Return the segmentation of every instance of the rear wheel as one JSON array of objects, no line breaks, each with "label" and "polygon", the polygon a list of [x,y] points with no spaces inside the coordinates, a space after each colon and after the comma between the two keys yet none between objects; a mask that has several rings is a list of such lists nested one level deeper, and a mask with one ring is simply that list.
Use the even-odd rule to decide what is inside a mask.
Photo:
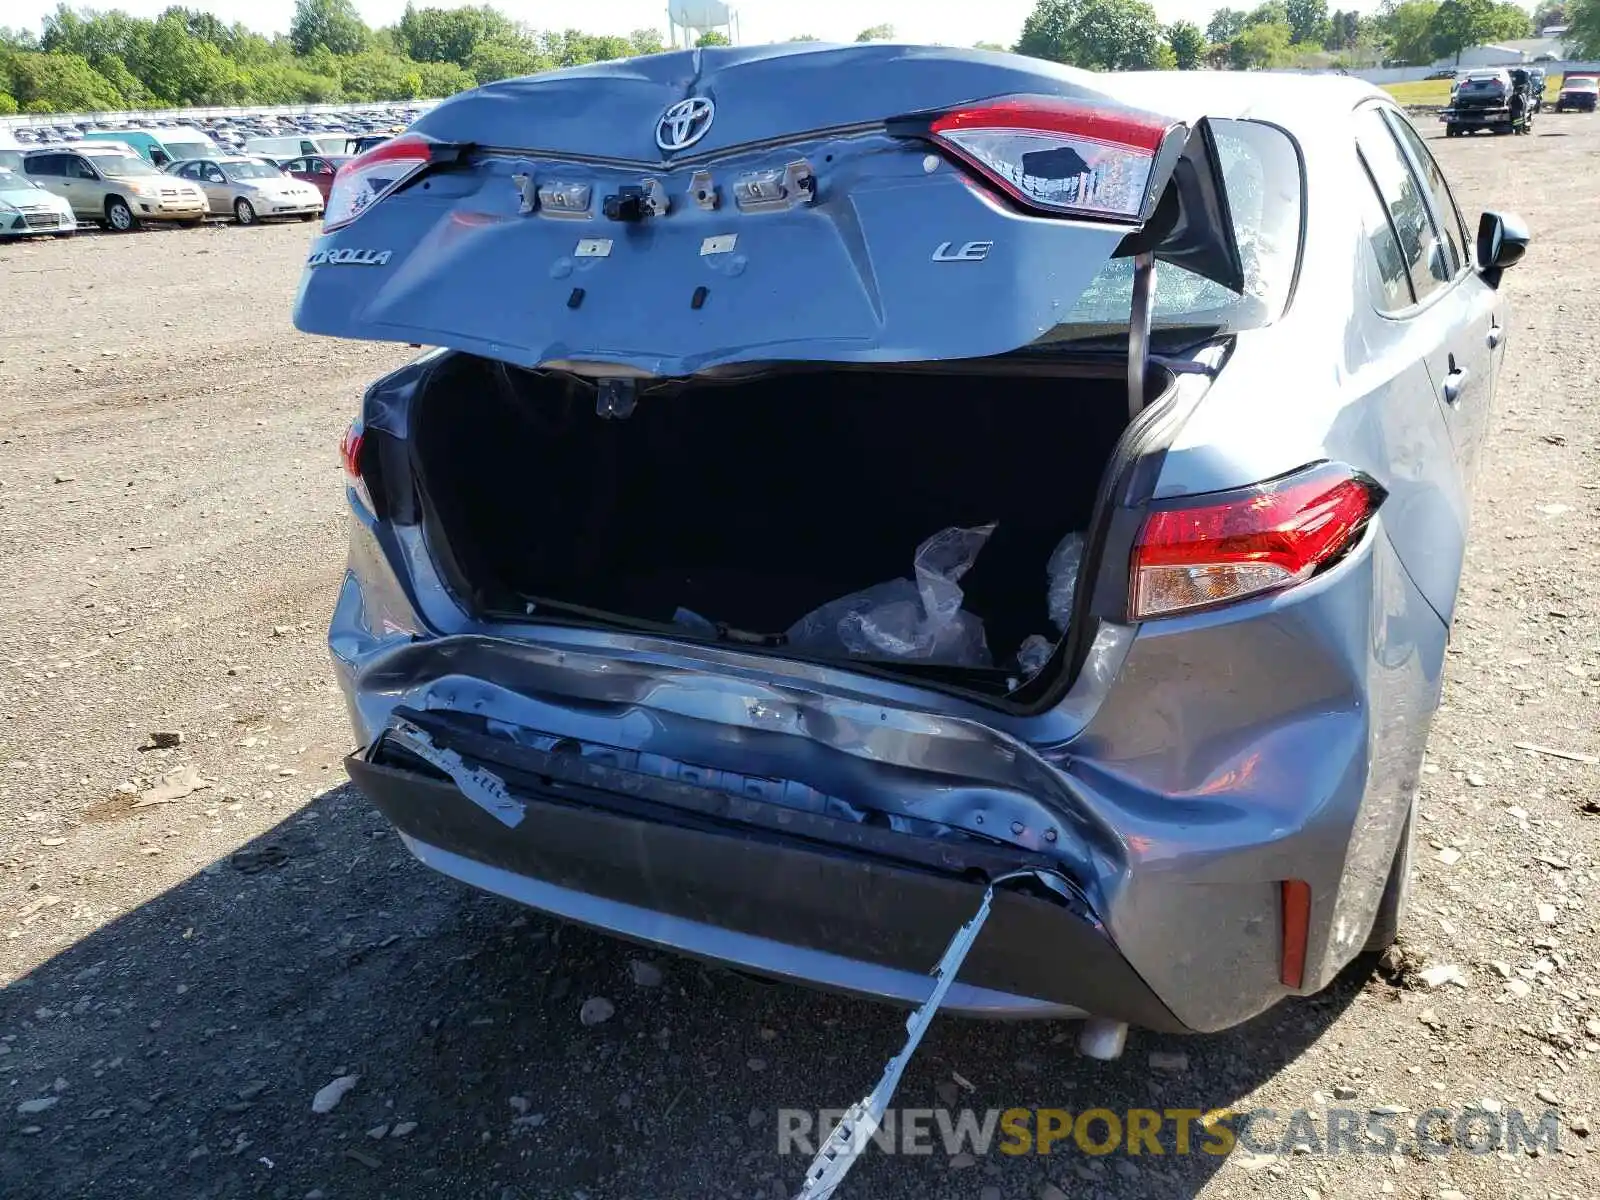
[{"label": "rear wheel", "polygon": [[235,201],[234,208],[234,215],[238,225],[247,226],[256,223],[257,217],[255,210],[247,199],[240,198]]},{"label": "rear wheel", "polygon": [[127,232],[137,228],[137,221],[127,201],[117,196],[112,196],[105,201],[105,217],[107,226],[112,230],[118,232]]},{"label": "rear wheel", "polygon": [[1409,899],[1411,867],[1413,858],[1415,820],[1417,801],[1414,795],[1374,921],[1365,946],[1366,952],[1380,952],[1395,942],[1405,917]]}]

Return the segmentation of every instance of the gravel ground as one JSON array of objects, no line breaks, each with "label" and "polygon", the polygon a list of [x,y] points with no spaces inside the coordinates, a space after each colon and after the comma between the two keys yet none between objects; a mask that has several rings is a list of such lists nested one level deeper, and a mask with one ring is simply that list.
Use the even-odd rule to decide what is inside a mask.
[{"label": "gravel ground", "polygon": [[[335,444],[365,382],[408,356],[405,348],[338,343],[295,334],[287,316],[309,230],[300,225],[93,237],[0,249],[12,317],[0,344],[0,751],[0,1197],[486,1197],[788,1196],[805,1158],[777,1154],[777,1109],[841,1108],[870,1087],[901,1036],[901,1014],[644,954],[429,876],[342,779],[348,728],[321,641],[344,555]],[[1595,1144],[1600,987],[1594,915],[1599,765],[1518,749],[1516,743],[1600,754],[1600,563],[1589,528],[1600,506],[1600,419],[1592,383],[1600,349],[1600,239],[1590,205],[1571,203],[1600,155],[1600,119],[1547,116],[1534,137],[1435,142],[1468,213],[1496,203],[1522,211],[1540,240],[1505,285],[1516,303],[1504,389],[1476,495],[1475,534],[1424,789],[1414,907],[1393,978],[1362,963],[1327,991],[1222,1036],[1182,1039],[1135,1034],[1119,1063],[1079,1059],[1070,1025],[937,1022],[898,1097],[906,1107],[1275,1108],[1256,1144],[1282,1142],[1291,1109],[1308,1109],[1325,1140],[1335,1110],[1399,1109],[1399,1132],[1430,1106],[1558,1114],[1558,1147],[1537,1154],[1285,1153],[1094,1155],[868,1156],[843,1195],[1048,1200],[1060,1197],[1578,1197],[1600,1193]],[[360,1076],[331,1112],[313,1113],[313,1095],[340,1076]],[[1418,970],[1454,965],[1460,979],[1429,989]],[[586,1026],[579,1008],[598,996],[615,1011]],[[171,731],[182,745],[145,749],[151,733]]]}]

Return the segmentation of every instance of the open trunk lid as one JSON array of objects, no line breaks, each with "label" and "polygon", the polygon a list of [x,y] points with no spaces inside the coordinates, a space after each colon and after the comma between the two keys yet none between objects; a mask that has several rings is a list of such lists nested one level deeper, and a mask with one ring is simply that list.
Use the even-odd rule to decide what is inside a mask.
[{"label": "open trunk lid", "polygon": [[447,346],[527,366],[558,366],[604,374],[686,375],[729,363],[782,360],[870,362],[978,357],[1015,350],[1063,323],[1108,259],[1147,251],[1238,291],[1243,273],[1206,122],[1131,110],[1098,90],[1093,74],[1011,55],[882,45],[823,47],[800,45],[667,53],[490,84],[442,103],[399,138],[344,168],[329,200],[327,233],[312,246],[295,309],[298,328],[331,335]]}]

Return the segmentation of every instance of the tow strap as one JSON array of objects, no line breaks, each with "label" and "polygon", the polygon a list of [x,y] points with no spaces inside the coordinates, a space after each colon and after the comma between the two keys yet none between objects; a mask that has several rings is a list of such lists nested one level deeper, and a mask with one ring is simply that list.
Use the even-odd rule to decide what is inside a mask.
[{"label": "tow strap", "polygon": [[1002,884],[1024,878],[1033,878],[1054,891],[1060,891],[1060,881],[1042,869],[1024,869],[996,877],[989,883],[977,911],[956,932],[932,972],[936,980],[930,996],[907,1018],[907,1039],[898,1053],[890,1059],[875,1089],[847,1110],[817,1153],[794,1200],[825,1200],[833,1195],[880,1126],[905,1069],[953,983],[960,968],[989,917],[996,889]]}]

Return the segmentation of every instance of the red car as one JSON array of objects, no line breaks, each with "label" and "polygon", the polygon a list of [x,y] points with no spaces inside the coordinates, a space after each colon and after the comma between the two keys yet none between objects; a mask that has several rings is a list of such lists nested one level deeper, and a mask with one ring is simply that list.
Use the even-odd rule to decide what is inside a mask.
[{"label": "red car", "polygon": [[317,188],[326,202],[335,175],[338,169],[353,156],[308,155],[283,161],[280,165],[282,170],[295,178],[312,184]]}]

